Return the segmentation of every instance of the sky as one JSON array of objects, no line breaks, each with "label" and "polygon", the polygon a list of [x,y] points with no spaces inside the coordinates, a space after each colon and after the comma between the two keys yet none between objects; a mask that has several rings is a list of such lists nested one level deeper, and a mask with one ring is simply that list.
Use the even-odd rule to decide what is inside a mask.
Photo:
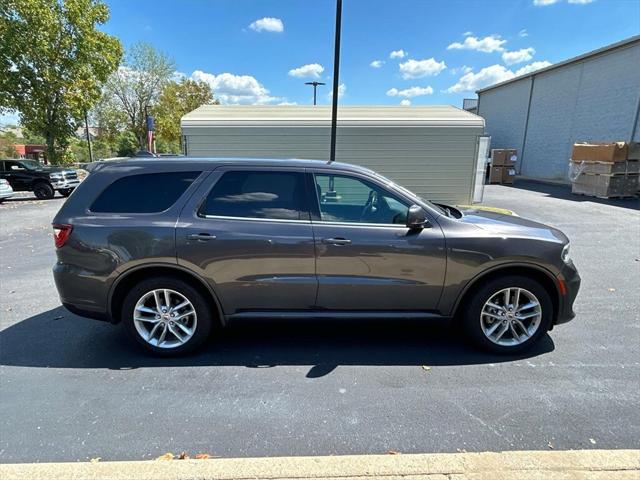
[{"label": "sky", "polygon": [[[343,0],[342,40],[340,72],[341,104],[378,104],[399,105],[449,104],[461,107],[463,98],[474,98],[477,89],[604,46],[640,33],[640,0]],[[263,104],[311,104],[312,88],[303,84],[314,79],[328,84],[318,87],[318,103],[329,105],[333,65],[335,0],[106,0],[112,15],[103,30],[120,38],[126,49],[136,42],[148,42],[175,60],[177,74],[208,82],[222,103]]]}]

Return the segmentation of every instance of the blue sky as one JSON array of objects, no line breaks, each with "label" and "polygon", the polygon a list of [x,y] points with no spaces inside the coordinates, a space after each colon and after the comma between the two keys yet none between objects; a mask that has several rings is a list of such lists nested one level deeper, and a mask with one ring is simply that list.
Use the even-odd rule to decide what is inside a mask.
[{"label": "blue sky", "polygon": [[[340,81],[346,87],[340,103],[347,104],[448,104],[460,106],[463,98],[476,96],[472,90],[513,76],[522,71],[560,61],[640,33],[640,0],[344,0]],[[217,96],[226,103],[311,103],[312,91],[303,82],[313,80],[325,81],[328,85],[319,89],[319,103],[328,103],[332,69],[335,2],[331,0],[107,0],[112,16],[103,29],[120,38],[126,48],[139,40],[149,42],[175,59],[178,72],[210,82]]]}]

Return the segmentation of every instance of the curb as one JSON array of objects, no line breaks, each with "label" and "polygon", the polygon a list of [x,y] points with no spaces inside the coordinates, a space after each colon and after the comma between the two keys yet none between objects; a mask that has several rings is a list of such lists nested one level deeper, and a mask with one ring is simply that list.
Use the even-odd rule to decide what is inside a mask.
[{"label": "curb", "polygon": [[640,478],[640,450],[577,450],[573,451],[532,451],[438,454],[372,455],[315,457],[280,457],[260,458],[154,461],[134,461],[84,463],[0,464],[0,477],[4,480],[64,479],[73,480],[203,480],[255,479],[262,480],[306,479],[357,480],[376,478],[392,479],[465,480],[558,479],[623,480]]}]

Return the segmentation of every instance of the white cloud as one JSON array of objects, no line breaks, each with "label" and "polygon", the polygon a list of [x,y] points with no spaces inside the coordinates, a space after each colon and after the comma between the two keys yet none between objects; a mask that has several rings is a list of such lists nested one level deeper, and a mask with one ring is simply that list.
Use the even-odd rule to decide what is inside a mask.
[{"label": "white cloud", "polygon": [[[346,95],[346,91],[347,89],[346,84],[342,83],[343,84],[339,84],[338,89],[338,98],[341,98]],[[333,97],[333,93],[331,90],[327,95],[328,98],[332,98]]]},{"label": "white cloud", "polygon": [[411,101],[407,99],[403,99],[400,103],[401,106],[409,106],[411,105]]},{"label": "white cloud", "polygon": [[474,50],[482,52],[489,53],[496,51],[504,51],[503,45],[507,42],[498,35],[491,35],[483,38],[473,37],[475,36],[467,36],[462,43],[458,42],[454,42],[447,47],[448,50],[455,49],[459,49]]},{"label": "white cloud", "polygon": [[486,67],[475,73],[470,72],[462,76],[457,83],[445,90],[445,92],[450,93],[473,92],[482,88],[502,82],[534,71],[552,64],[547,61],[537,61],[523,67],[514,72],[502,65],[497,64]]},{"label": "white cloud", "polygon": [[470,72],[474,69],[472,67],[465,65],[464,65],[460,67],[451,68],[449,71],[451,74],[456,75],[460,73],[465,74]]},{"label": "white cloud", "polygon": [[516,70],[515,75],[518,76],[538,70],[552,65],[552,63],[547,61],[537,61]]},{"label": "white cloud", "polygon": [[403,51],[405,50],[399,49],[401,50],[397,50],[390,52],[389,57],[389,58],[393,59],[395,58],[399,58],[401,59],[407,56],[407,52]]},{"label": "white cloud", "polygon": [[469,31],[467,31],[463,33],[463,36],[466,37],[473,35],[473,32]]},{"label": "white cloud", "polygon": [[212,88],[215,98],[219,99],[223,104],[261,104],[272,103],[281,99],[269,95],[269,90],[264,87],[257,79],[249,75],[236,75],[229,73],[223,73],[216,75],[199,70],[195,70],[191,75],[191,79],[206,82]]},{"label": "white cloud", "polygon": [[294,106],[299,104],[296,102],[290,102],[284,101],[277,104],[279,106]]},{"label": "white cloud", "polygon": [[269,17],[265,17],[252,22],[249,26],[249,28],[257,32],[264,32],[262,31],[280,33],[284,31],[284,26],[282,20],[278,18]]},{"label": "white cloud", "polygon": [[319,78],[324,70],[323,66],[317,63],[307,64],[297,68],[291,69],[288,73],[290,76],[298,78],[309,78],[307,77]]},{"label": "white cloud", "polygon": [[505,64],[510,65],[521,63],[528,61],[532,59],[535,53],[535,49],[530,47],[514,51],[506,51],[502,53],[502,58]]},{"label": "white cloud", "polygon": [[413,97],[433,94],[433,89],[431,86],[423,87],[414,86],[406,89],[400,90],[396,88],[391,88],[386,92],[387,96],[391,96],[393,97],[397,96],[410,98]]},{"label": "white cloud", "polygon": [[479,72],[475,73],[471,72],[464,75],[459,79],[457,83],[447,89],[446,92],[450,93],[471,92],[475,91],[481,88],[513,78],[516,74],[502,65],[497,64],[488,67],[482,68]]},{"label": "white cloud", "polygon": [[375,60],[370,63],[370,65],[371,67],[376,68],[381,68],[382,66],[385,62],[381,60]]},{"label": "white cloud", "polygon": [[523,29],[519,31],[518,34],[519,37],[524,38],[529,36],[527,29]]},{"label": "white cloud", "polygon": [[404,79],[422,78],[421,77],[437,75],[447,68],[444,61],[439,62],[432,58],[428,59],[418,60],[411,59],[399,65],[399,69]]}]

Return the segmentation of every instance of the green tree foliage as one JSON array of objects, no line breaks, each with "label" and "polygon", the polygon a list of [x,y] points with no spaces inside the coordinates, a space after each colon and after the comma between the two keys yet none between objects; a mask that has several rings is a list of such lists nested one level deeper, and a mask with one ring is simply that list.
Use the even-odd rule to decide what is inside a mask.
[{"label": "green tree foliage", "polygon": [[100,97],[102,84],[117,67],[122,55],[122,48],[118,39],[96,29],[97,25],[103,25],[108,19],[108,7],[101,0],[1,0],[0,6],[0,110],[15,110],[19,112],[22,126],[45,138],[49,159],[55,163],[62,161],[64,152],[84,112],[92,107]]},{"label": "green tree foliage", "polygon": [[[153,110],[156,120],[156,132],[158,140],[158,150],[174,153],[179,153],[180,137],[180,120],[183,115],[205,104],[218,104],[218,101],[214,101],[211,89],[207,83],[183,78],[179,82],[171,81],[166,84]],[[162,142],[163,150],[159,149]]]},{"label": "green tree foliage", "polygon": [[[115,112],[120,111],[126,116],[127,128],[136,138],[140,148],[145,148],[146,140],[146,127],[145,110],[155,104],[163,89],[174,73],[175,69],[174,62],[164,54],[155,50],[152,46],[146,43],[138,43],[132,47],[128,54],[125,62],[108,80],[103,101],[106,105],[110,105],[115,108]],[[109,112],[114,113],[113,108]]]}]

